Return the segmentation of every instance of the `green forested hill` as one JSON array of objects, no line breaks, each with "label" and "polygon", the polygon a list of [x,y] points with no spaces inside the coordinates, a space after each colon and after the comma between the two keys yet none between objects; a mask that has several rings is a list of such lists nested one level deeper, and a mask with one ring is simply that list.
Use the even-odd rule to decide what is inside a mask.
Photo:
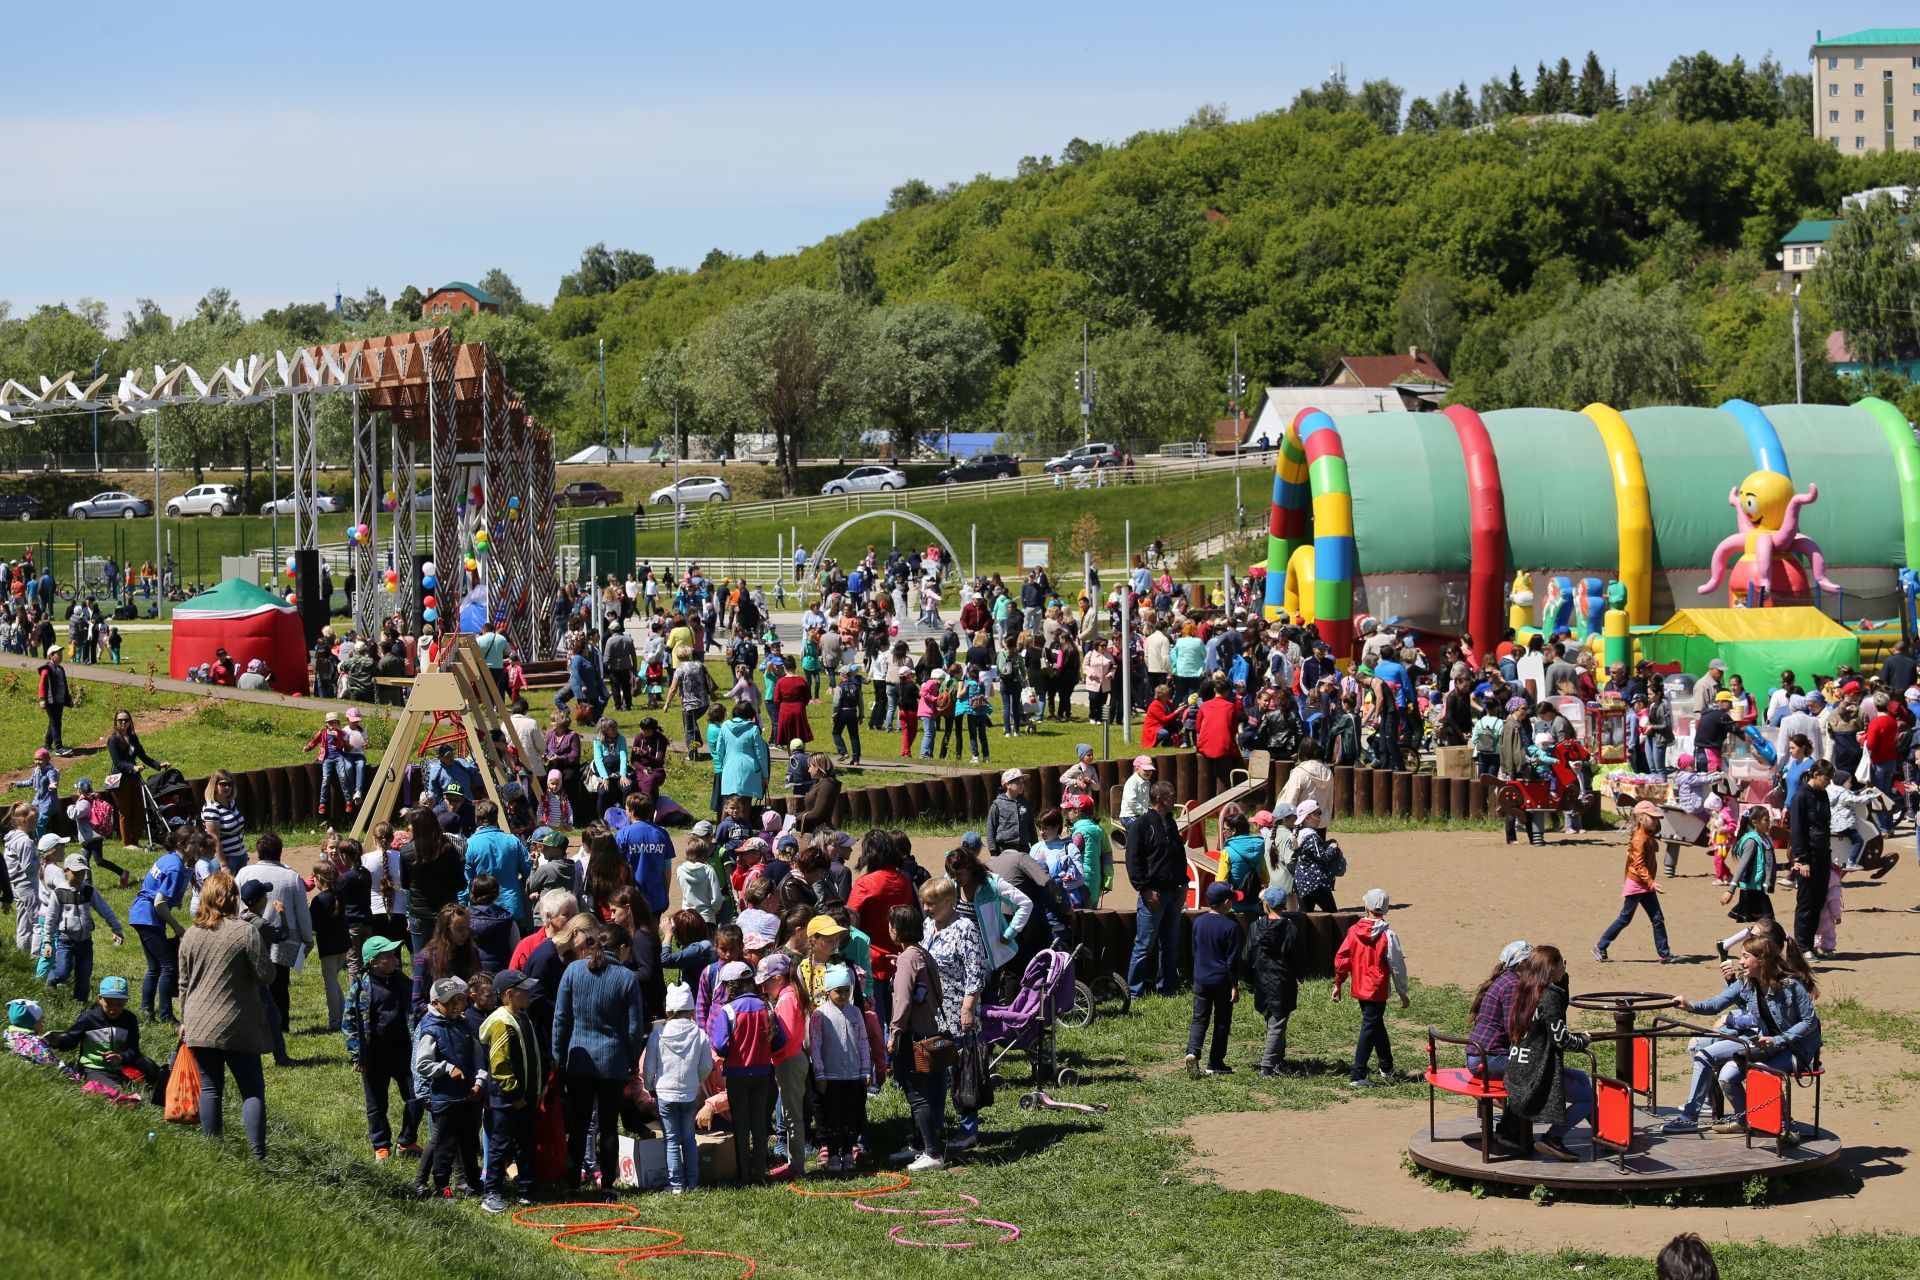
[{"label": "green forested hill", "polygon": [[[1305,91],[1295,107],[1236,122],[1205,108],[1182,126],[1103,145],[1072,139],[1056,157],[1021,158],[1014,177],[983,176],[942,189],[904,180],[880,214],[793,255],[711,253],[697,270],[659,269],[645,253],[591,247],[550,305],[527,302],[501,272],[474,276],[509,303],[509,315],[457,320],[462,335],[494,343],[516,388],[568,448],[601,437],[598,350],[606,344],[607,418],[639,440],[665,439],[676,399],[687,428],[712,434],[771,431],[797,451],[843,451],[854,429],[885,426],[901,437],[949,426],[1005,430],[1031,452],[1081,435],[1072,377],[1085,324],[1100,378],[1097,431],[1141,445],[1195,435],[1225,410],[1233,339],[1251,387],[1321,382],[1342,353],[1377,354],[1419,345],[1453,375],[1456,397],[1480,407],[1792,399],[1790,305],[1773,258],[1778,237],[1803,215],[1831,215],[1845,193],[1920,178],[1920,156],[1843,155],[1808,136],[1805,78],[1717,63],[1703,53],[1623,100],[1589,68],[1604,109],[1588,125],[1529,123],[1519,77],[1489,83],[1474,108],[1463,86],[1401,114],[1395,87]],[[249,320],[219,288],[179,322],[146,308],[113,333],[106,367],[221,358],[245,350],[416,327],[419,292],[410,285],[389,305],[377,289],[338,312],[297,304]],[[0,377],[87,367],[112,324],[103,311],[51,307],[0,322]],[[1832,322],[1817,278],[1802,301],[1809,400],[1849,395],[1817,357]],[[179,462],[233,447],[235,417],[209,418],[203,433],[185,413],[162,445]],[[71,451],[85,423],[49,421],[39,448]],[[263,408],[237,434],[263,452],[269,417]],[[142,448],[140,425],[114,425],[112,448]]]}]

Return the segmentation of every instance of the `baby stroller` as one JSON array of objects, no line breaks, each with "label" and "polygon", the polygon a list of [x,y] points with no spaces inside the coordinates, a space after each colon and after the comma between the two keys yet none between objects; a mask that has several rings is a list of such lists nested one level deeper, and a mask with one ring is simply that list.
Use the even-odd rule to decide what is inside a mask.
[{"label": "baby stroller", "polygon": [[1074,1007],[1076,999],[1073,960],[1065,951],[1044,949],[1029,962],[1012,1004],[984,1007],[981,1016],[981,1043],[994,1051],[987,1065],[998,1083],[998,1066],[1010,1053],[1025,1050],[1031,1058],[1036,1086],[1051,1083],[1071,1085],[1079,1080],[1074,1069],[1057,1067],[1055,1057],[1055,1021]]},{"label": "baby stroller", "polygon": [[148,840],[163,847],[172,831],[193,821],[199,810],[198,800],[179,769],[167,768],[155,772],[144,780],[142,788]]}]

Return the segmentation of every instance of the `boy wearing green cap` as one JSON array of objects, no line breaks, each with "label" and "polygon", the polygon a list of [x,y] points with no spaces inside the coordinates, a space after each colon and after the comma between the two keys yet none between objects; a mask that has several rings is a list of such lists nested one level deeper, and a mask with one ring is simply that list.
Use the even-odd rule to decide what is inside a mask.
[{"label": "boy wearing green cap", "polygon": [[86,1082],[102,1084],[126,1092],[135,1081],[128,1071],[138,1071],[140,1080],[160,1084],[164,1071],[140,1052],[139,1020],[127,1010],[129,987],[125,977],[111,976],[101,979],[96,1005],[82,1013],[67,1030],[47,1033],[46,1043],[59,1050],[81,1049],[78,1065]]},{"label": "boy wearing green cap", "polygon": [[422,1111],[414,1090],[409,1022],[412,1000],[411,978],[399,971],[399,941],[376,935],[363,941],[361,971],[350,987],[343,1027],[350,1064],[362,1076],[369,1140],[378,1163],[389,1159],[393,1143],[388,1113],[389,1084],[398,1086],[404,1109],[398,1145],[403,1152],[419,1155],[421,1149],[417,1137]]}]

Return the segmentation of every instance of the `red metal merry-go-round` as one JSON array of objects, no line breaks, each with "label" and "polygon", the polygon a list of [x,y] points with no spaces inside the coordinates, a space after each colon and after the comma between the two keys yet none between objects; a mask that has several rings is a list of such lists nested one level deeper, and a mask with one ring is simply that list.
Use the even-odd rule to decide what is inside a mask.
[{"label": "red metal merry-go-round", "polygon": [[[1817,1061],[1807,1070],[1782,1070],[1757,1062],[1748,1065],[1746,1110],[1735,1118],[1741,1131],[1724,1134],[1704,1125],[1698,1132],[1666,1133],[1659,1103],[1661,1045],[1684,1042],[1733,1034],[1658,1014],[1639,1026],[1640,1015],[1673,1008],[1672,996],[1645,992],[1597,992],[1573,997],[1572,1006],[1613,1014],[1615,1031],[1591,1036],[1594,1045],[1612,1042],[1614,1074],[1602,1074],[1589,1047],[1595,1107],[1592,1123],[1568,1131],[1564,1145],[1580,1159],[1569,1164],[1511,1147],[1495,1138],[1494,1116],[1506,1097],[1504,1081],[1490,1078],[1484,1066],[1442,1066],[1441,1053],[1479,1054],[1479,1045],[1428,1028],[1429,1125],[1409,1138],[1409,1155],[1425,1170],[1472,1180],[1563,1190],[1634,1191],[1691,1187],[1807,1172],[1833,1163],[1843,1150],[1839,1137],[1820,1126],[1822,1068]],[[1475,1114],[1441,1121],[1436,1108],[1440,1093],[1472,1100]],[[1795,1117],[1796,1093],[1810,1102],[1811,1119]],[[1715,1120],[1722,1118],[1724,1105],[1716,1084],[1711,1098]]]}]

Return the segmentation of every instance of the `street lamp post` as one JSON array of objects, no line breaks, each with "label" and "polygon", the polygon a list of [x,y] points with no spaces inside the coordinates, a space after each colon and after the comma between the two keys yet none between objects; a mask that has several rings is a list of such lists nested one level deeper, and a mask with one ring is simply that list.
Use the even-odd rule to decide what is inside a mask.
[{"label": "street lamp post", "polygon": [[682,494],[680,488],[680,465],[682,449],[680,439],[680,421],[677,390],[672,400],[674,451],[673,510],[673,538],[674,544],[673,573],[677,582],[680,574],[680,527],[682,511]]},{"label": "street lamp post", "polygon": [[1794,344],[1796,391],[1796,404],[1804,403],[1801,345],[1800,308],[1801,281],[1796,281],[1792,293],[1792,332]]},{"label": "street lamp post", "polygon": [[[94,469],[97,475],[101,469],[101,462],[99,428],[99,410],[97,404],[92,411],[92,422]],[[98,382],[100,366],[108,348],[103,346],[93,363],[93,379]]]}]

